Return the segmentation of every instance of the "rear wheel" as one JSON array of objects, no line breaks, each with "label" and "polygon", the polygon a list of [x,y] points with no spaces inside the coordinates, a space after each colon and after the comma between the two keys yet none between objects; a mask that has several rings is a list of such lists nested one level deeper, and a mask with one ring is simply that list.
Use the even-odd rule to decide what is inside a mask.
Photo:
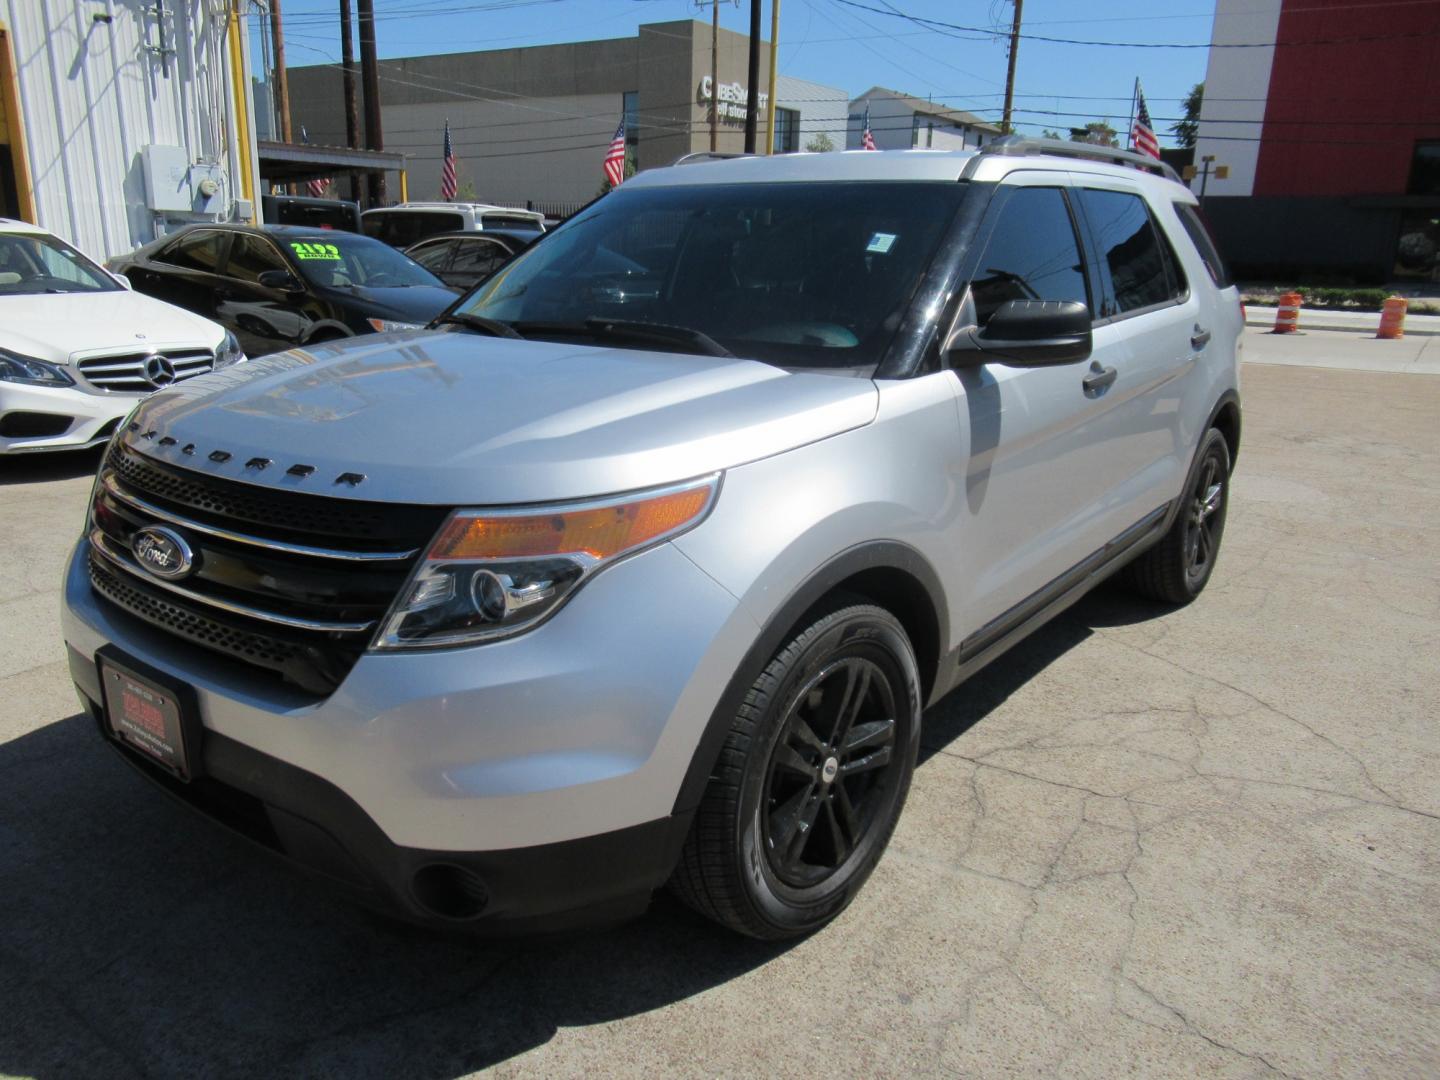
[{"label": "rear wheel", "polygon": [[1214,569],[1225,525],[1230,479],[1230,457],[1227,442],[1218,430],[1210,429],[1202,442],[1190,484],[1174,522],[1162,540],[1134,561],[1125,571],[1125,581],[1139,593],[1163,602],[1185,605],[1204,589]]},{"label": "rear wheel", "polygon": [[828,923],[848,905],[878,862],[902,809],[915,763],[919,737],[920,689],[914,653],[900,623],[885,610],[865,603],[840,600],[819,614],[778,653],[750,689],[736,716],[672,880],[672,888],[689,906],[735,930],[757,938],[779,939],[808,933]]}]

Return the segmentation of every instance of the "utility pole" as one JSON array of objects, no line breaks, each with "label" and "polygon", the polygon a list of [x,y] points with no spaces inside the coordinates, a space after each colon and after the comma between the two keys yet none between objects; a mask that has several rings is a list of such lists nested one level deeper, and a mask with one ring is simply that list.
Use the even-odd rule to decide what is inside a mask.
[{"label": "utility pole", "polygon": [[710,129],[710,150],[713,154],[718,151],[718,97],[719,87],[718,64],[718,53],[719,7],[722,0],[710,0],[712,11],[711,74],[710,115],[709,119]]},{"label": "utility pole", "polygon": [[767,99],[766,120],[767,139],[765,153],[774,154],[776,105],[777,93],[778,44],[780,25],[780,0],[772,0],[771,5],[772,10],[769,75],[769,91]]},{"label": "utility pole", "polygon": [[[343,93],[346,127],[346,146],[357,150],[360,146],[360,130],[353,39],[353,30],[350,0],[339,0]],[[351,199],[358,202],[361,197],[361,177],[352,173],[350,183]]]},{"label": "utility pole", "polygon": [[[366,149],[383,150],[383,140],[374,18],[374,0],[357,0],[357,8],[361,70],[364,92]],[[384,172],[369,173],[368,191],[370,206],[384,206],[387,200],[386,179]]]},{"label": "utility pole", "polygon": [[748,80],[745,128],[745,153],[752,154],[756,153],[757,137],[759,69],[761,24],[762,18],[762,0],[751,0],[748,63]]},{"label": "utility pole", "polygon": [[1014,0],[1014,14],[1010,38],[1005,95],[1001,128],[1003,133],[1009,135],[1012,131],[1012,115],[1017,54],[1019,45],[1023,0]]},{"label": "utility pole", "polygon": [[292,131],[282,24],[281,0],[270,0],[270,25],[274,57],[275,103],[278,121],[278,134],[281,142],[290,143],[292,139]]}]

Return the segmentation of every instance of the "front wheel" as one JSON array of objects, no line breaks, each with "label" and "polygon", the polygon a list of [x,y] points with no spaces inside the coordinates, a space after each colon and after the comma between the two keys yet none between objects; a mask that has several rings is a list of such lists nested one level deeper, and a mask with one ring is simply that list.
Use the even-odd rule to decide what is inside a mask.
[{"label": "front wheel", "polygon": [[1134,561],[1125,571],[1126,580],[1135,590],[1153,599],[1174,604],[1187,604],[1202,591],[1213,572],[1224,530],[1228,500],[1231,463],[1228,445],[1220,431],[1211,428],[1202,442],[1191,479],[1171,528],[1159,542]]},{"label": "front wheel", "polygon": [[903,806],[916,760],[920,728],[920,689],[915,655],[903,628],[889,612],[861,601],[840,600],[819,612],[776,656],[752,685],[736,715],[671,883],[674,891],[692,908],[739,932],[762,939],[781,939],[809,933],[831,921],[850,903],[881,857]]}]

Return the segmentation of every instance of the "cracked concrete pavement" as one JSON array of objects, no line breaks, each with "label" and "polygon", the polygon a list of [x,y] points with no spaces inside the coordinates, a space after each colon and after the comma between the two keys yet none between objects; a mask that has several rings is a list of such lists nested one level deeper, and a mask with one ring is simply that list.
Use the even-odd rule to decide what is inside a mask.
[{"label": "cracked concrete pavement", "polygon": [[311,1075],[456,1077],[489,1067],[500,1075],[547,1075],[1428,1077],[1440,1072],[1440,664],[1440,378],[1248,364],[1244,372],[1246,427],[1222,556],[1212,585],[1194,606],[1169,612],[1110,589],[1095,594],[929,712],[923,761],[892,847],[858,902],[829,930],[786,948],[732,939],[662,898],[648,917],[613,931],[551,941],[488,944],[448,940],[385,924],[349,908],[163,798],[128,773],[76,715],[57,634],[56,588],[63,551],[78,530],[93,461],[0,463],[0,809],[0,1074],[31,1076]]}]

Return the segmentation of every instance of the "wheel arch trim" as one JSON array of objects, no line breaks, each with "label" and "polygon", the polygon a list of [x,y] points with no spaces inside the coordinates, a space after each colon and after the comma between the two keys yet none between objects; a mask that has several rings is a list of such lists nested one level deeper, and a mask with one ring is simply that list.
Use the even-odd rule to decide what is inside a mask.
[{"label": "wheel arch trim", "polygon": [[[837,554],[812,573],[770,614],[728,681],[703,730],[679,788],[672,812],[677,815],[692,811],[701,800],[733,719],[747,691],[806,613],[828,595],[854,579],[898,574],[912,585],[904,599],[907,613],[898,612],[880,596],[871,599],[897,616],[910,634],[916,619],[929,624],[927,636],[920,642],[912,640],[926,698],[935,684],[940,659],[948,654],[948,612],[939,576],[926,558],[915,548],[894,540],[878,540],[857,544]],[[928,610],[916,610],[917,598],[928,602]]]}]

